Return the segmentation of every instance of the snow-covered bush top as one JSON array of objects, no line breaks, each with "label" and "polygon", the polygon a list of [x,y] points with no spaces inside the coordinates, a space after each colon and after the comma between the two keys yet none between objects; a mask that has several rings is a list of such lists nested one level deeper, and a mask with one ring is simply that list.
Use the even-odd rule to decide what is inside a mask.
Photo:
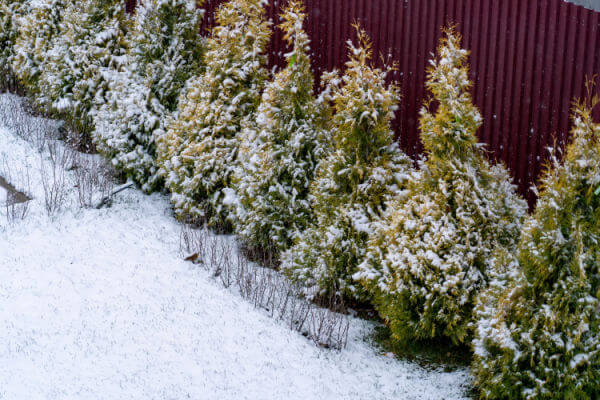
[{"label": "snow-covered bush top", "polygon": [[177,213],[207,219],[212,225],[227,225],[229,212],[223,203],[226,191],[231,185],[232,175],[236,167],[239,140],[238,136],[244,123],[254,116],[268,73],[266,69],[266,48],[271,34],[270,24],[266,19],[265,0],[231,0],[218,8],[216,15],[216,24],[207,43],[205,73],[189,82],[187,93],[180,98],[178,114],[159,144],[159,160]]},{"label": "snow-covered bush top", "polygon": [[451,168],[449,164],[466,163],[480,164],[486,161],[476,147],[480,147],[476,134],[483,121],[479,112],[472,102],[470,93],[471,83],[468,78],[468,51],[460,47],[461,37],[452,31],[447,31],[447,36],[443,38],[439,47],[437,59],[431,60],[428,70],[426,85],[433,99],[432,103],[421,110],[420,129],[421,137],[427,158],[427,167],[435,174],[444,174],[446,169]]},{"label": "snow-covered bush top", "polygon": [[50,106],[52,110],[65,116],[84,134],[88,134],[92,127],[90,111],[94,105],[103,103],[107,85],[101,70],[105,68],[119,71],[127,62],[127,46],[126,33],[129,27],[129,21],[125,13],[122,1],[114,0],[84,0],[68,4],[60,28],[61,34],[55,37],[42,66],[42,74],[40,78],[41,102]]},{"label": "snow-covered bush top", "polygon": [[383,212],[386,202],[403,184],[407,177],[411,162],[394,141],[394,136],[391,125],[399,98],[398,87],[386,84],[387,71],[371,67],[371,43],[365,32],[357,28],[359,43],[358,47],[349,42],[350,58],[346,65],[346,73],[340,78],[332,77],[334,107],[335,111],[331,154],[324,159],[317,170],[317,177],[310,189],[315,215],[314,224],[298,238],[295,245],[283,255],[283,268],[296,280],[301,282],[309,295],[320,294],[362,296],[360,288],[350,279],[358,264],[362,262],[368,236],[371,231],[371,222]]},{"label": "snow-covered bush top", "polygon": [[460,36],[452,30],[447,30],[438,50],[438,59],[432,60],[428,73],[427,87],[433,98],[429,107],[424,107],[421,113],[420,129],[426,157],[418,174],[413,174],[406,187],[389,205],[370,242],[368,256],[355,277],[363,281],[372,289],[379,312],[389,323],[394,337],[404,344],[409,340],[447,336],[457,343],[467,342],[471,336],[473,319],[472,310],[479,291],[486,286],[490,255],[498,244],[513,248],[518,237],[521,219],[526,211],[526,203],[516,194],[508,172],[501,166],[490,166],[482,151],[475,134],[482,122],[479,112],[473,104],[469,92],[467,51],[460,49]]},{"label": "snow-covered bush top", "polygon": [[140,76],[144,77],[154,96],[170,111],[174,111],[177,105],[177,100],[187,80],[192,76],[200,73],[200,68],[203,62],[204,38],[199,35],[199,27],[204,10],[200,8],[204,1],[190,0],[142,0],[136,9],[131,37],[131,51],[132,61],[135,65],[135,72]]},{"label": "snow-covered bush top", "polygon": [[104,70],[105,79],[110,89],[106,93],[104,101],[93,111],[94,121],[94,127],[93,138],[98,150],[110,159],[115,168],[129,178],[138,183],[145,192],[150,192],[160,187],[161,182],[159,177],[155,160],[155,144],[156,138],[163,134],[165,121],[167,115],[166,111],[159,101],[152,94],[149,86],[143,84],[143,80],[128,68],[121,72],[108,70]]},{"label": "snow-covered bush top", "polygon": [[[496,287],[483,297],[478,309],[480,319],[474,344],[475,356],[473,371],[483,397],[491,399],[510,398],[541,399],[566,398],[597,398],[600,393],[600,124],[592,122],[591,108],[579,105],[575,108],[573,136],[562,163],[553,155],[550,167],[541,180],[541,190],[535,213],[525,221],[516,257],[498,259],[493,270]],[[506,274],[507,269],[517,270],[510,275]]]},{"label": "snow-covered bush top", "polygon": [[284,38],[293,49],[285,55],[288,65],[267,85],[257,112],[256,123],[248,126],[241,135],[240,166],[236,174],[236,183],[239,201],[237,209],[237,231],[249,246],[272,250],[276,253],[289,247],[295,237],[308,226],[312,216],[309,194],[309,188],[319,161],[326,152],[327,133],[325,127],[328,123],[330,105],[315,98],[313,87],[314,83],[309,54],[309,38],[302,26],[306,16],[301,0],[292,0],[285,9],[280,27],[284,33]]},{"label": "snow-covered bush top", "polygon": [[128,50],[126,64],[121,72],[110,68],[102,68],[102,74],[109,85],[103,100],[94,113],[95,126],[94,137],[98,149],[110,158],[117,169],[141,185],[144,191],[149,192],[160,187],[161,183],[156,162],[156,139],[164,134],[164,128],[171,113],[176,107],[176,100],[190,76],[200,74],[203,61],[204,40],[199,34],[199,21],[203,11],[196,8],[197,2],[193,0],[144,0],[139,4],[128,39]]},{"label": "snow-covered bush top", "polygon": [[12,72],[11,65],[14,55],[14,46],[18,31],[19,24],[18,20],[21,15],[26,15],[28,10],[28,2],[25,0],[0,0],[0,69],[1,79],[6,79]]},{"label": "snow-covered bush top", "polygon": [[53,40],[60,32],[64,11],[68,4],[68,0],[39,0],[30,2],[28,12],[18,18],[18,35],[15,41],[15,55],[12,64],[13,69],[20,81],[26,88],[31,95],[38,95],[40,90],[38,83],[44,62]]}]

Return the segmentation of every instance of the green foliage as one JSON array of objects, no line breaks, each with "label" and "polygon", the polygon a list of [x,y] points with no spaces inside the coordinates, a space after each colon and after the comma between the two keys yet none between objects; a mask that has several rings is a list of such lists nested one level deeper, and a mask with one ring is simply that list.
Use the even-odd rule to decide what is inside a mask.
[{"label": "green foliage", "polygon": [[131,35],[131,53],[135,73],[145,79],[145,84],[151,88],[151,92],[167,110],[174,111],[177,106],[177,100],[188,78],[201,74],[205,41],[199,34],[201,18],[204,11],[200,8],[205,0],[144,0],[138,5]]},{"label": "green foliage", "polygon": [[155,141],[157,137],[164,133],[164,126],[167,113],[164,108],[151,92],[149,87],[143,84],[143,79],[130,70],[126,69],[120,72],[114,71],[106,77],[109,88],[105,95],[105,100],[93,110],[94,124],[94,130],[92,134],[97,150],[107,157],[118,171],[138,184],[147,193],[160,188],[162,182],[159,176],[155,160]]},{"label": "green foliage", "polygon": [[229,221],[229,209],[224,205],[225,195],[232,184],[232,176],[236,168],[240,133],[245,123],[254,117],[267,76],[265,51],[270,37],[270,24],[266,19],[265,0],[230,0],[219,8],[216,15],[217,24],[207,42],[205,73],[189,81],[187,93],[180,98],[178,114],[170,124],[166,135],[160,138],[158,145],[158,159],[168,187],[172,194],[172,200],[177,214],[206,219],[211,225],[228,227]]},{"label": "green foliage", "polygon": [[334,88],[333,98],[335,111],[332,150],[319,166],[317,176],[310,189],[315,215],[313,224],[298,237],[293,247],[282,255],[282,266],[289,275],[304,286],[307,295],[345,295],[361,299],[365,293],[350,278],[363,259],[367,240],[371,231],[372,220],[381,215],[390,196],[402,186],[410,168],[411,161],[397,146],[390,126],[399,98],[397,86],[388,86],[385,81],[387,72],[370,66],[371,44],[365,32],[358,29],[359,46],[349,45],[350,55],[343,78],[332,81],[340,85]]},{"label": "green foliage", "polygon": [[27,14],[27,2],[24,0],[0,0],[0,75],[4,80],[12,74],[11,63],[15,53],[14,47],[19,25],[18,20],[22,14]]},{"label": "green foliage", "polygon": [[67,119],[84,135],[90,134],[92,126],[92,118],[90,112],[94,106],[104,103],[104,94],[108,88],[106,76],[102,71],[116,71],[122,69],[126,62],[127,41],[126,34],[129,27],[129,21],[125,13],[123,2],[118,0],[84,0],[68,4],[60,28],[61,34],[55,37],[41,67],[42,73],[39,80],[41,92],[39,101],[53,112]]},{"label": "green foliage", "polygon": [[130,35],[126,64],[121,71],[104,70],[103,74],[108,83],[104,101],[93,111],[95,126],[93,137],[98,149],[109,158],[117,169],[139,184],[144,191],[149,192],[161,187],[162,181],[159,176],[156,160],[156,139],[163,134],[167,120],[176,107],[176,100],[190,76],[200,74],[205,40],[199,35],[199,24],[202,11],[195,6],[201,5],[195,0],[144,0],[138,6]]},{"label": "green foliage", "polygon": [[371,289],[378,312],[388,323],[395,339],[404,345],[412,340],[433,339],[447,336],[456,344],[469,343],[473,329],[473,307],[480,290],[488,285],[487,272],[490,256],[497,244],[513,249],[519,233],[521,219],[526,211],[526,204],[516,194],[507,171],[501,166],[490,166],[475,135],[482,121],[469,93],[470,83],[468,79],[467,51],[460,48],[460,38],[452,29],[447,31],[439,46],[437,60],[432,61],[428,73],[427,87],[432,94],[434,102],[422,110],[420,124],[421,138],[424,145],[426,157],[419,172],[412,175],[404,191],[399,193],[390,203],[369,242],[368,256],[355,276]]},{"label": "green foliage", "polygon": [[236,185],[239,201],[237,209],[237,232],[250,247],[272,250],[276,255],[290,246],[294,238],[308,226],[312,218],[312,211],[309,199],[309,188],[320,160],[326,154],[327,130],[329,105],[315,98],[313,87],[314,83],[309,54],[309,39],[302,26],[306,16],[301,0],[291,0],[283,14],[281,28],[286,33],[284,37],[293,48],[286,56],[289,65],[277,74],[272,82],[267,85],[257,112],[256,122],[243,131],[240,157],[243,161],[236,173]]},{"label": "green foliage", "polygon": [[37,97],[40,92],[39,81],[45,59],[53,41],[61,32],[61,25],[64,12],[68,4],[67,0],[41,0],[30,3],[28,12],[18,19],[18,35],[15,41],[15,55],[12,61],[13,69],[30,96]]},{"label": "green foliage", "polygon": [[516,398],[533,399],[591,399],[600,397],[600,198],[595,192],[600,182],[600,124],[592,122],[591,109],[579,104],[575,109],[573,137],[561,164],[554,156],[552,162],[541,181],[541,190],[535,213],[526,220],[516,256],[504,254],[495,258],[493,276],[496,283],[482,297],[478,308],[479,322],[474,344],[475,356],[473,371],[483,398],[492,399]]}]

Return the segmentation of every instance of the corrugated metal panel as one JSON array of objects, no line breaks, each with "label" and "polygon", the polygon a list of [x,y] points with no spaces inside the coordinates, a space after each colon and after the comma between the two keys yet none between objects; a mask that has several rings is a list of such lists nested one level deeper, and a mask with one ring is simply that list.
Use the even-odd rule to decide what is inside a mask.
[{"label": "corrugated metal panel", "polygon": [[[418,114],[426,94],[424,84],[427,63],[439,40],[441,27],[452,22],[464,36],[464,46],[471,50],[471,78],[474,82],[473,97],[484,118],[484,124],[478,135],[487,145],[492,157],[506,163],[512,172],[521,192],[533,201],[533,194],[527,190],[541,173],[548,146],[561,145],[567,140],[570,122],[569,113],[573,100],[584,95],[585,77],[600,73],[600,13],[560,0],[305,0],[309,16],[307,27],[313,41],[313,64],[317,77],[325,70],[342,68],[346,58],[346,41],[355,37],[350,23],[358,20],[373,38],[378,64],[396,62],[398,68],[390,78],[399,82],[403,97],[394,126],[403,150],[415,156],[422,150],[418,134]],[[272,65],[281,65],[285,50],[280,31],[276,29],[271,46],[270,61]],[[214,22],[214,9],[225,0],[206,0],[207,13],[203,26],[204,33]],[[286,0],[270,0],[269,16],[276,19],[279,8]],[[600,121],[600,106],[595,114]]]},{"label": "corrugated metal panel", "polygon": [[126,8],[126,11],[130,13],[134,12],[137,2],[136,0],[126,0],[125,4]]}]

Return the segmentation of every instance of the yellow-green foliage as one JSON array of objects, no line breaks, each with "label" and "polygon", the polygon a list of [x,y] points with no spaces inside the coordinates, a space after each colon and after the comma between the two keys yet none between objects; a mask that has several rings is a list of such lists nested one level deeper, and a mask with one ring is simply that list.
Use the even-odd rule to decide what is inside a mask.
[{"label": "yellow-green foliage", "polygon": [[53,40],[61,31],[61,24],[64,11],[67,5],[67,0],[40,0],[31,3],[28,12],[19,19],[18,28],[18,35],[15,41],[15,55],[12,62],[13,70],[30,95],[36,96],[39,92],[38,82],[43,64]]},{"label": "yellow-green foliage", "polygon": [[469,90],[467,51],[460,48],[460,36],[449,28],[440,42],[437,59],[432,61],[428,73],[427,87],[434,99],[421,111],[420,130],[426,157],[418,173],[413,174],[406,187],[390,204],[369,243],[368,256],[355,277],[372,289],[377,310],[389,324],[394,337],[403,345],[412,340],[447,337],[456,343],[467,343],[472,336],[473,322],[473,307],[479,291],[487,286],[487,271],[491,253],[498,244],[513,248],[517,239],[522,218],[526,211],[526,204],[515,192],[508,173],[502,166],[490,166],[475,135],[482,122],[479,112],[472,102]]},{"label": "yellow-green foliage", "polygon": [[83,134],[89,134],[92,127],[90,112],[94,106],[104,101],[104,93],[107,89],[106,75],[125,66],[128,43],[126,37],[130,22],[125,13],[122,0],[84,0],[71,3],[65,9],[61,26],[61,33],[55,37],[41,67],[42,73],[39,79],[40,95],[40,102],[49,106],[49,110],[66,118]]},{"label": "yellow-green foliage", "polygon": [[18,20],[22,14],[26,14],[27,2],[23,0],[0,0],[0,80],[6,79],[12,73],[12,69],[10,68],[11,62],[14,56],[14,46],[18,31]]},{"label": "yellow-green foliage", "polygon": [[483,399],[596,399],[600,397],[600,124],[592,122],[591,109],[580,105],[575,108],[573,136],[562,163],[553,157],[552,162],[541,181],[541,191],[535,213],[525,222],[516,257],[498,257],[492,271],[496,284],[481,299],[478,309],[479,319],[474,347],[475,355],[473,371]]},{"label": "yellow-green foliage", "polygon": [[326,154],[327,131],[325,127],[329,122],[329,105],[315,98],[313,87],[314,83],[309,54],[309,38],[302,26],[306,16],[301,0],[291,0],[283,13],[281,28],[284,32],[284,38],[293,49],[286,55],[288,66],[279,72],[266,87],[257,113],[256,122],[243,131],[240,151],[241,163],[236,175],[236,190],[238,194],[236,229],[248,246],[271,250],[276,254],[290,246],[294,238],[308,226],[313,214],[309,199],[309,187],[320,159]]},{"label": "yellow-green foliage", "polygon": [[206,73],[190,81],[187,93],[180,98],[178,115],[170,125],[167,134],[160,139],[158,145],[158,158],[167,186],[172,193],[172,200],[177,214],[206,219],[211,225],[227,225],[229,212],[224,203],[226,190],[231,187],[232,176],[236,167],[239,142],[238,135],[246,121],[255,117],[255,112],[260,102],[260,98],[267,76],[265,51],[270,37],[270,24],[266,19],[265,0],[230,0],[219,8],[216,15],[217,24],[207,42],[206,63]]},{"label": "yellow-green foliage", "polygon": [[144,79],[144,83],[151,88],[151,92],[167,110],[174,111],[177,106],[177,100],[187,80],[191,77],[199,74],[204,60],[203,54],[205,41],[203,37],[199,35],[201,18],[204,12],[200,7],[204,4],[204,0],[140,0],[136,10],[131,36],[130,54],[134,65],[133,72]]},{"label": "yellow-green foliage", "polygon": [[391,123],[399,100],[398,88],[394,85],[388,86],[385,79],[388,72],[371,66],[371,43],[365,32],[358,29],[359,46],[349,45],[350,58],[346,65],[346,71],[333,95],[335,112],[331,154],[324,159],[317,170],[317,176],[310,189],[314,210],[314,224],[297,238],[295,245],[282,255],[282,267],[296,281],[302,284],[308,296],[321,294],[354,296],[360,298],[364,294],[351,278],[357,267],[363,260],[367,239],[371,231],[371,221],[383,212],[386,202],[394,192],[402,186],[411,168],[411,161],[399,148],[394,139]]},{"label": "yellow-green foliage", "polygon": [[124,175],[138,183],[144,191],[149,192],[160,188],[162,184],[156,161],[156,138],[164,134],[164,126],[177,105],[176,101],[188,79],[200,73],[205,40],[199,34],[199,24],[203,10],[198,8],[203,2],[195,0],[143,0],[138,3],[131,32],[128,37],[129,45],[125,66],[122,71],[110,71],[106,76],[108,89],[104,94],[104,101],[93,111],[95,127],[93,137],[97,150],[112,160],[112,164]]}]

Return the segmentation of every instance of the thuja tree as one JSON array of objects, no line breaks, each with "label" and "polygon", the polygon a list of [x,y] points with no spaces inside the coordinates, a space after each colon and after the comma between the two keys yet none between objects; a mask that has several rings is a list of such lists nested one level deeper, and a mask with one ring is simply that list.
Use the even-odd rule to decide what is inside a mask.
[{"label": "thuja tree", "polygon": [[28,12],[21,16],[18,20],[18,34],[15,41],[15,53],[12,63],[13,71],[27,91],[35,100],[40,92],[39,81],[45,59],[53,41],[60,34],[63,15],[68,3],[68,0],[40,0],[30,3]]},{"label": "thuja tree", "polygon": [[126,63],[127,42],[126,37],[129,22],[124,10],[124,3],[119,0],[86,0],[70,3],[65,10],[61,26],[61,34],[55,37],[42,65],[42,74],[39,80],[41,103],[49,105],[49,110],[62,116],[71,122],[76,129],[85,136],[89,134],[93,126],[90,112],[95,105],[103,103],[108,84],[101,71],[106,68],[116,71],[122,69]]},{"label": "thuja tree", "polygon": [[590,399],[600,397],[600,125],[592,120],[591,108],[579,105],[575,108],[572,138],[561,163],[555,157],[541,180],[541,189],[535,213],[525,222],[516,257],[501,257],[496,259],[496,279],[499,283],[485,297],[478,308],[480,319],[474,344],[475,355],[473,371],[483,398],[494,399],[506,398],[547,399]]},{"label": "thuja tree", "polygon": [[189,78],[200,74],[203,61],[204,44],[205,40],[199,33],[201,19],[204,12],[201,7],[205,0],[144,0],[138,5],[131,35],[131,53],[135,73],[144,78],[144,84],[150,87],[152,93],[167,110],[174,111],[177,106],[177,100],[186,82]]},{"label": "thuja tree", "polygon": [[402,186],[411,167],[411,161],[399,148],[395,141],[391,125],[399,98],[397,86],[385,84],[388,71],[375,68],[371,65],[371,43],[365,32],[357,28],[358,34],[358,45],[349,44],[350,57],[340,84],[333,96],[335,112],[331,153],[320,163],[315,179],[310,189],[314,211],[314,223],[297,238],[294,246],[282,255],[282,268],[296,281],[305,287],[306,294],[310,296],[344,296],[362,299],[364,292],[351,278],[364,257],[367,240],[371,232],[373,219],[381,215],[390,196]]},{"label": "thuja tree", "polygon": [[94,112],[95,129],[93,135],[97,148],[111,160],[116,169],[139,184],[143,190],[149,192],[160,187],[161,183],[156,162],[156,138],[162,135],[167,118],[176,108],[176,100],[190,76],[200,74],[204,41],[199,34],[199,26],[202,10],[198,8],[201,4],[194,0],[146,0],[139,3],[128,40],[127,65],[120,71],[106,68],[101,71],[109,86],[104,100]]},{"label": "thuja tree", "polygon": [[475,134],[482,122],[479,112],[473,104],[469,93],[470,83],[468,79],[467,51],[460,48],[460,36],[448,28],[439,46],[437,59],[433,60],[428,71],[427,87],[433,97],[433,102],[421,111],[420,130],[426,157],[419,172],[410,179],[406,189],[392,201],[370,242],[368,256],[355,277],[370,287],[374,295],[377,310],[389,324],[394,338],[402,344],[411,340],[448,337],[455,343],[469,343],[473,330],[473,307],[480,290],[486,287],[490,255],[498,244],[513,250],[518,236],[522,218],[526,211],[526,204],[515,192],[508,173],[502,166],[490,166]]},{"label": "thuja tree", "polygon": [[122,71],[103,70],[109,89],[105,94],[104,99],[101,104],[92,110],[94,125],[92,137],[97,150],[102,153],[123,176],[137,183],[143,191],[147,193],[160,188],[162,181],[159,176],[155,158],[156,154],[155,145],[156,138],[164,133],[164,127],[167,111],[153,95],[149,87],[144,84],[138,75],[127,68]]},{"label": "thuja tree", "polygon": [[1,81],[5,80],[12,76],[11,62],[14,56],[14,46],[18,31],[18,19],[22,14],[26,14],[25,10],[29,4],[24,0],[0,0],[0,81],[0,85],[6,83]]},{"label": "thuja tree", "polygon": [[237,231],[249,247],[269,250],[276,255],[290,246],[294,238],[308,226],[312,216],[309,194],[309,188],[314,176],[317,165],[326,152],[328,115],[329,105],[315,97],[313,87],[314,83],[309,54],[309,38],[302,26],[306,16],[301,0],[291,0],[281,17],[283,21],[280,27],[284,33],[284,38],[293,49],[286,55],[287,67],[280,71],[267,86],[257,113],[256,123],[243,131],[240,157],[244,160],[236,172],[237,188],[239,203],[238,209]]},{"label": "thuja tree", "polygon": [[170,125],[166,135],[161,138],[158,145],[158,158],[177,214],[199,219],[204,219],[213,226],[229,227],[229,209],[224,205],[226,190],[232,186],[232,176],[236,167],[240,132],[249,119],[254,118],[268,74],[266,67],[266,49],[270,36],[270,24],[266,19],[265,0],[231,0],[219,7],[216,13],[216,24],[207,42],[205,72],[189,82],[187,92],[180,99],[178,113]]}]

